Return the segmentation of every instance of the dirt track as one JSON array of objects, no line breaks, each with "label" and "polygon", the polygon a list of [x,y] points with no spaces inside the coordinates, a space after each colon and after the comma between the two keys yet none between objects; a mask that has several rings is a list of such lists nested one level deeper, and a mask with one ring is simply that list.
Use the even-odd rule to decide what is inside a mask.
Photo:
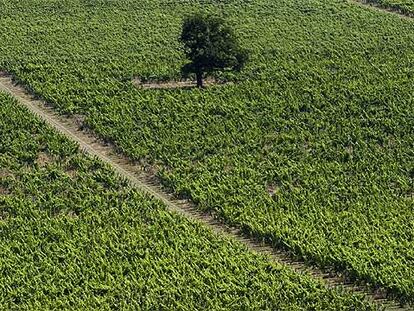
[{"label": "dirt track", "polygon": [[383,306],[388,310],[414,310],[408,307],[400,307],[399,304],[387,299],[386,291],[380,289],[374,291],[365,286],[359,286],[348,281],[346,277],[333,273],[325,273],[317,268],[308,266],[304,262],[293,260],[289,253],[282,250],[277,250],[261,243],[245,235],[237,228],[230,228],[217,220],[211,215],[200,212],[192,202],[177,199],[163,190],[157,180],[137,165],[133,164],[125,157],[117,153],[114,147],[101,142],[91,134],[80,130],[78,122],[73,118],[65,118],[56,114],[52,108],[44,102],[35,99],[20,86],[14,84],[11,77],[0,73],[0,91],[4,91],[14,96],[19,102],[54,128],[79,144],[82,150],[91,155],[99,158],[110,165],[120,176],[125,177],[134,186],[138,189],[151,195],[164,203],[170,210],[202,223],[219,234],[243,243],[247,248],[254,252],[268,255],[270,259],[288,266],[298,272],[308,274],[320,280],[329,287],[342,287],[346,290],[364,294],[367,299]]},{"label": "dirt track", "polygon": [[370,0],[348,0],[352,3],[363,7],[367,7],[372,9],[373,10],[379,11],[391,14],[396,15],[404,19],[408,19],[412,21],[414,20],[414,14],[406,13],[402,12],[402,11],[395,8],[390,8],[379,4],[374,1]]}]

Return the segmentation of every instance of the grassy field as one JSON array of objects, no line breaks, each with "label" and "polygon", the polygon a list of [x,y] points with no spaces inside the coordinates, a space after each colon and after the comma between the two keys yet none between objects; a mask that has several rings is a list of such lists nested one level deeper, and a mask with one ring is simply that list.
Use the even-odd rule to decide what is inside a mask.
[{"label": "grassy field", "polygon": [[[128,156],[155,167],[163,183],[179,195],[192,198],[202,209],[217,213],[225,222],[236,224],[245,230],[320,266],[347,272],[356,279],[387,288],[403,300],[414,301],[414,216],[413,212],[414,156],[414,24],[411,20],[361,7],[340,0],[256,1],[166,1],[160,0],[84,1],[20,0],[0,3],[0,67],[6,69],[62,112],[83,114],[89,127],[101,136],[112,141]],[[220,14],[227,18],[253,56],[245,71],[238,75],[218,75],[223,79],[230,79],[239,83],[203,90],[137,90],[132,83],[133,76],[163,80],[177,78],[184,60],[177,41],[182,16],[200,9]]]},{"label": "grassy field", "polygon": [[76,145],[56,133],[34,117],[9,97],[0,92],[0,237],[0,310],[228,310],[373,310],[374,308],[357,297],[326,289],[318,283],[305,276],[301,276],[279,265],[269,263],[265,257],[252,254],[238,243],[219,237],[200,225],[168,212],[162,204],[135,191],[100,162],[81,154]]}]

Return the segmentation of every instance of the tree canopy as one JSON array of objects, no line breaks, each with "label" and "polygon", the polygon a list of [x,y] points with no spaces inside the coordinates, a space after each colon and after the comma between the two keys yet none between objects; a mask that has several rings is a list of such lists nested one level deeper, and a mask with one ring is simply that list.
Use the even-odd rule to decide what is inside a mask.
[{"label": "tree canopy", "polygon": [[186,18],[183,23],[181,36],[180,40],[184,45],[185,52],[187,57],[191,62],[183,66],[182,73],[186,76],[192,73],[196,75],[198,87],[203,87],[203,78],[214,71],[221,70],[225,70],[240,71],[244,66],[248,58],[248,54],[246,50],[241,48],[233,31],[222,18],[201,14],[199,13]]}]

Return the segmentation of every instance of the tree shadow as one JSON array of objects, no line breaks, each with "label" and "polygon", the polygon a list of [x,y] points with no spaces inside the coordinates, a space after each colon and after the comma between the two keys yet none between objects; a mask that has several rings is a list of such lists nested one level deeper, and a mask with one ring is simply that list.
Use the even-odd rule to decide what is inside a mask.
[{"label": "tree shadow", "polygon": [[[176,81],[172,80],[168,81],[143,81],[139,78],[134,78],[132,82],[134,86],[139,89],[146,90],[174,90],[178,89],[183,90],[188,90],[199,89],[195,80],[186,80]],[[205,79],[204,84],[204,89],[209,87],[216,86],[220,86],[232,84],[234,83],[230,82],[225,82],[210,78],[211,79]]]}]

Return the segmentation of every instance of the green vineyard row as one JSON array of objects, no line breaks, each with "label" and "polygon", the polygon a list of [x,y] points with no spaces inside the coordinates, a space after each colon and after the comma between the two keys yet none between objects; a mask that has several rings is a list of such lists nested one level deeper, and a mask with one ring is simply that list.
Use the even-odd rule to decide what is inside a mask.
[{"label": "green vineyard row", "polygon": [[[124,0],[120,1],[74,0],[21,0],[0,3],[0,67],[14,74],[16,78],[63,113],[82,114],[86,125],[103,138],[111,141],[128,156],[154,169],[164,184],[179,196],[191,198],[201,209],[215,213],[223,220],[321,267],[346,272],[352,278],[386,288],[404,301],[414,301],[414,98],[414,24],[411,20],[357,6],[342,0],[236,0],[224,1]],[[132,81],[135,77],[153,80],[177,79],[184,60],[178,40],[182,16],[198,10],[204,10],[224,16],[235,30],[243,45],[251,54],[250,62],[241,74],[217,74],[217,78],[234,82],[202,90],[190,89],[149,90],[135,88]]]},{"label": "green vineyard row", "polygon": [[375,309],[359,297],[328,289],[305,275],[299,275],[280,265],[270,263],[264,256],[252,254],[238,243],[218,236],[202,226],[170,212],[159,202],[135,191],[98,160],[87,157],[79,152],[76,145],[53,131],[8,96],[0,93],[0,202],[0,310],[81,310],[300,310],[371,310]]}]

